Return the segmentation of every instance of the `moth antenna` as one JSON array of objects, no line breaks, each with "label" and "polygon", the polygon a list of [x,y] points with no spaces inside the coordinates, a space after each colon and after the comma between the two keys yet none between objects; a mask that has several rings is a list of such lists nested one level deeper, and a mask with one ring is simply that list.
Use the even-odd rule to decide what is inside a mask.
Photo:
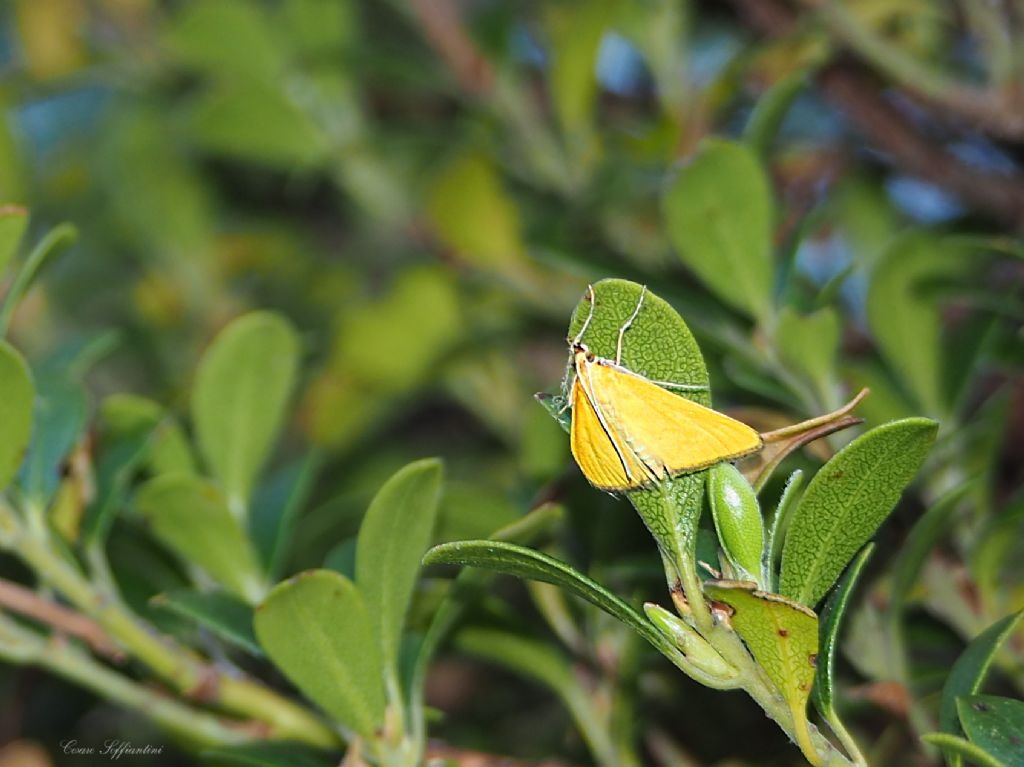
[{"label": "moth antenna", "polygon": [[622,351],[624,336],[625,332],[629,329],[637,317],[643,304],[646,293],[647,287],[645,284],[642,288],[640,296],[636,306],[632,314],[619,330],[617,342],[615,364],[621,364]]},{"label": "moth antenna", "polygon": [[595,293],[592,284],[588,284],[587,292],[590,303],[590,307],[588,315],[583,325],[578,333],[570,342],[571,346],[576,347],[581,343],[583,337],[586,332],[593,317],[596,300]]}]

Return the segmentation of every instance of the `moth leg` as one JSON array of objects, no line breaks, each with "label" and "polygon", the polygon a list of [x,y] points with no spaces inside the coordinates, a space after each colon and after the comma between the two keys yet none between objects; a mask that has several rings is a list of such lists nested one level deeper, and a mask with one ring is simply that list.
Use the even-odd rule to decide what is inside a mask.
[{"label": "moth leg", "polygon": [[590,303],[590,307],[588,315],[583,325],[580,330],[574,338],[570,340],[570,345],[574,347],[578,346],[581,342],[583,337],[586,332],[593,317],[596,301],[595,293],[592,285],[588,285],[588,296]]},{"label": "moth leg", "polygon": [[625,332],[629,329],[637,317],[643,304],[647,288],[644,284],[638,302],[632,314],[622,326],[619,330],[617,341],[615,363],[617,365],[621,365],[623,341]]}]

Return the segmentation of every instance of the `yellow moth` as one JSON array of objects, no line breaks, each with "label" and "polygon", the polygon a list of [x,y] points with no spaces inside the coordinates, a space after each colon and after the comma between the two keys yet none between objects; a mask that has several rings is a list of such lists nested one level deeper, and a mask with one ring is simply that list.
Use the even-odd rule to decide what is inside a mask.
[{"label": "yellow moth", "polygon": [[574,375],[570,385],[567,405],[572,411],[570,436],[572,454],[588,481],[599,489],[616,492],[642,488],[671,477],[695,471],[758,451],[762,445],[761,437],[754,429],[736,420],[670,392],[666,389],[699,390],[704,387],[653,381],[621,365],[623,339],[639,313],[646,294],[646,286],[642,291],[636,309],[619,331],[615,361],[596,356],[582,341],[594,313],[595,297],[592,285],[589,289],[590,312],[578,335],[569,341],[572,354]]}]

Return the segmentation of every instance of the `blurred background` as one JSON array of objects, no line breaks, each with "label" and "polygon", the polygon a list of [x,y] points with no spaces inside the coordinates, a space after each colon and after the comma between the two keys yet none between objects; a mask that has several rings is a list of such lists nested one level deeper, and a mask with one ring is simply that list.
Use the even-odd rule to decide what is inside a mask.
[{"label": "blurred background", "polygon": [[[293,418],[274,465],[282,470],[312,445],[326,461],[290,551],[289,573],[343,556],[372,492],[398,467],[415,457],[441,455],[449,475],[439,540],[481,537],[547,499],[565,503],[569,519],[557,545],[562,555],[634,597],[665,601],[658,554],[629,505],[588,489],[569,460],[566,435],[531,397],[559,388],[566,366],[565,327],[587,283],[609,276],[636,280],[671,302],[689,323],[708,359],[717,406],[765,427],[821,414],[866,384],[874,391],[859,412],[871,424],[909,414],[941,418],[944,440],[922,489],[882,532],[876,583],[843,662],[858,731],[876,747],[877,764],[901,764],[917,748],[910,699],[931,700],[963,641],[1020,601],[1024,411],[1020,229],[1024,220],[1024,9],[982,0],[679,0],[526,2],[457,0],[10,0],[0,6],[0,201],[31,209],[30,242],[65,220],[79,228],[78,243],[51,266],[15,316],[11,335],[32,360],[87,347],[100,350],[86,380],[91,403],[113,392],[137,392],[184,412],[198,357],[220,327],[249,308],[278,309],[302,331],[304,371]],[[787,334],[736,307],[674,247],[663,196],[673,174],[712,135],[750,141],[767,165],[773,190],[778,304],[795,317]],[[454,649],[440,659],[429,687],[439,739],[495,753],[594,764],[564,708],[543,686]],[[635,739],[647,764],[797,764],[783,736],[742,696],[709,692],[646,655],[626,678],[636,697]],[[60,754],[59,742],[84,731],[143,740],[140,721],[40,671],[0,667],[0,741],[45,750],[56,764],[88,762]],[[885,575],[920,515],[944,490],[977,479],[962,509],[945,521],[907,609],[911,667],[900,680],[879,656],[870,626],[887,607]],[[130,523],[120,523],[110,556],[145,600],[175,575]],[[501,603],[542,640],[557,639],[520,584],[500,582]],[[580,646],[615,649],[622,637],[589,613],[579,618]],[[979,540],[994,548],[982,575],[971,567]],[[192,763],[176,750],[146,763]],[[821,453],[791,458],[792,467],[820,464]]]}]

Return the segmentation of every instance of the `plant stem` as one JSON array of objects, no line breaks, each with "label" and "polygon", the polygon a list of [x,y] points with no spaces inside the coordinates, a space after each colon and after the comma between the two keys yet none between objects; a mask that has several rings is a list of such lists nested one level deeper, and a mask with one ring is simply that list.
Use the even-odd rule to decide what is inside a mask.
[{"label": "plant stem", "polygon": [[44,537],[22,530],[12,541],[11,550],[26,562],[40,578],[54,587],[79,610],[96,620],[114,640],[180,694],[244,718],[258,720],[267,723],[269,737],[294,739],[319,747],[334,747],[340,744],[340,737],[308,710],[254,681],[228,676],[207,664],[196,653],[166,637],[158,636],[150,627],[108,596],[101,596],[79,570],[53,549]]},{"label": "plant stem", "polygon": [[88,689],[128,710],[142,713],[166,730],[179,736],[196,746],[203,747],[234,745],[252,740],[258,730],[248,733],[239,726],[231,726],[212,714],[194,709],[174,699],[129,679],[97,661],[90,655],[62,638],[46,638],[26,629],[7,619],[0,619],[0,655],[11,662],[35,664]]}]

